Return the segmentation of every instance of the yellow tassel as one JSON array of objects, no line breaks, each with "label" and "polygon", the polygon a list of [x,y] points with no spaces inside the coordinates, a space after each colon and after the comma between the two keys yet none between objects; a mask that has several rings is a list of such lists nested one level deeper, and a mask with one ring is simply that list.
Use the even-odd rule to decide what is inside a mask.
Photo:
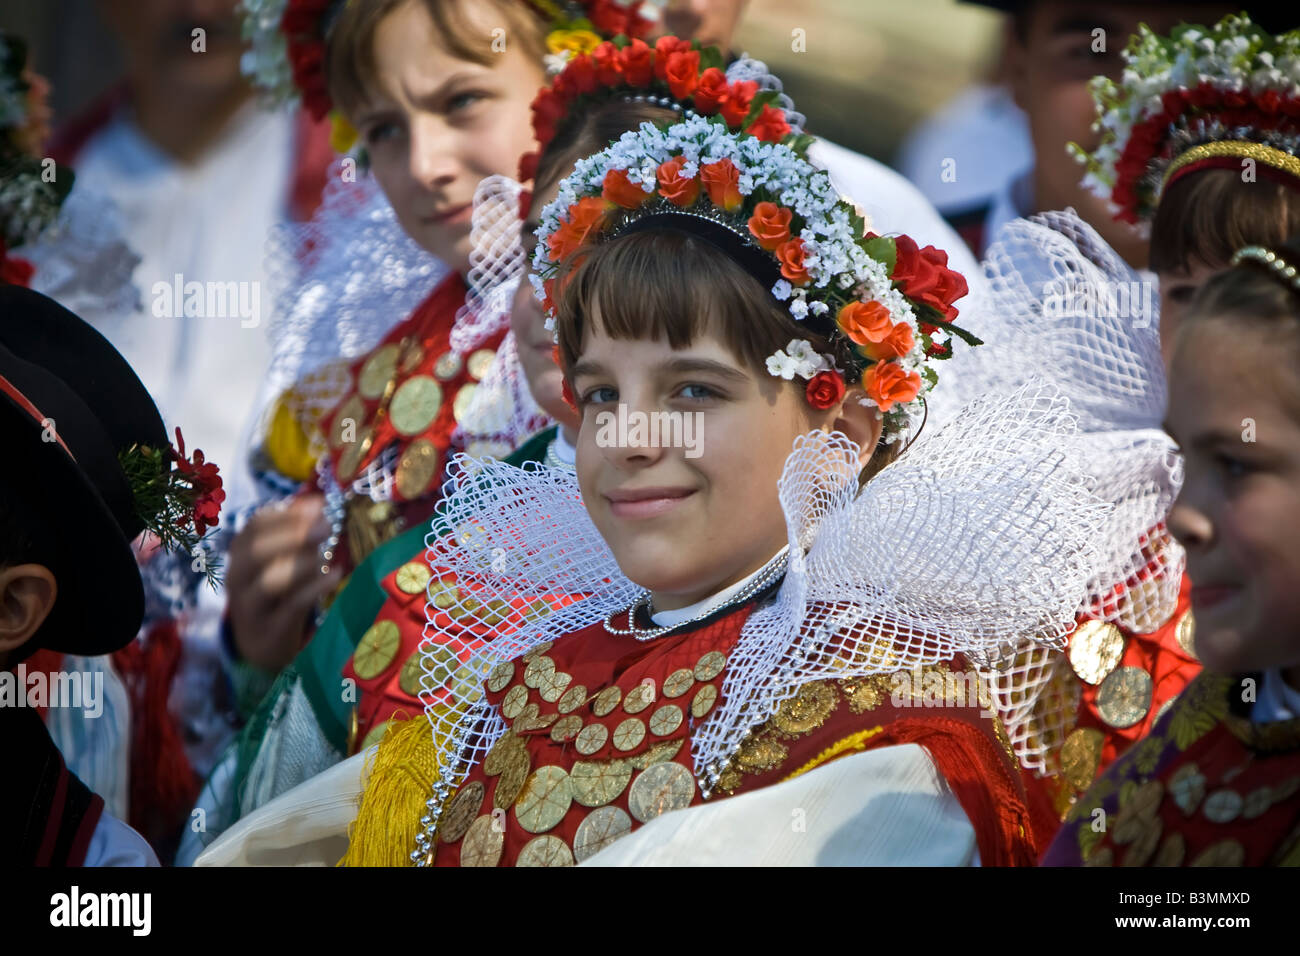
[{"label": "yellow tassel", "polygon": [[303,482],[315,474],[315,467],[319,457],[308,434],[293,413],[289,404],[290,393],[284,393],[276,403],[264,443],[264,449],[277,471],[286,476]]},{"label": "yellow tassel", "polygon": [[426,814],[425,804],[438,777],[437,756],[440,749],[424,713],[409,719],[392,719],[370,764],[357,816],[349,829],[349,847],[339,866],[411,866],[410,854],[420,828],[419,819]]}]

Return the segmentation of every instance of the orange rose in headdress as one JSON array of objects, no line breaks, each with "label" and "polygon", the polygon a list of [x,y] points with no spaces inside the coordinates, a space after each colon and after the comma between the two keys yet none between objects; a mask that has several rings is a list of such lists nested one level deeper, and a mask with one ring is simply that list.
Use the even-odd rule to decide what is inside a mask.
[{"label": "orange rose in headdress", "polygon": [[748,229],[763,249],[773,252],[790,238],[790,224],[792,217],[792,210],[770,202],[760,202],[755,206],[753,215],[748,221]]},{"label": "orange rose in headdress", "polygon": [[547,238],[547,242],[551,261],[560,262],[585,242],[589,233],[598,226],[604,217],[608,206],[602,197],[585,197],[569,207],[567,220]]},{"label": "orange rose in headdress", "polygon": [[603,198],[625,209],[636,209],[653,195],[645,191],[637,184],[631,183],[625,170],[617,169],[611,169],[607,173],[603,182],[602,191]]},{"label": "orange rose in headdress", "polygon": [[683,157],[679,156],[660,164],[657,171],[658,192],[670,202],[683,208],[694,203],[698,197],[700,185],[698,179],[694,177],[689,178],[682,176],[681,171],[686,161]]},{"label": "orange rose in headdress", "polygon": [[863,346],[884,341],[891,331],[892,323],[888,309],[878,301],[873,300],[868,302],[854,301],[844,306],[837,315],[836,320],[840,328],[856,345]]},{"label": "orange rose in headdress", "polygon": [[781,265],[781,275],[794,285],[799,286],[807,285],[811,278],[805,266],[805,248],[803,240],[799,238],[794,238],[786,242],[776,249],[776,256]]},{"label": "orange rose in headdress", "polygon": [[701,167],[700,179],[713,205],[729,212],[736,211],[743,203],[743,197],[738,188],[739,171],[730,159],[725,158]]},{"label": "orange rose in headdress", "polygon": [[883,361],[873,365],[863,373],[862,384],[869,398],[876,402],[882,412],[889,412],[895,403],[905,404],[915,399],[920,392],[921,380],[917,372],[908,372],[895,362]]},{"label": "orange rose in headdress", "polygon": [[900,322],[892,327],[884,338],[877,342],[864,343],[859,350],[872,359],[878,361],[899,358],[911,351],[915,342],[914,334],[910,325],[905,322]]}]

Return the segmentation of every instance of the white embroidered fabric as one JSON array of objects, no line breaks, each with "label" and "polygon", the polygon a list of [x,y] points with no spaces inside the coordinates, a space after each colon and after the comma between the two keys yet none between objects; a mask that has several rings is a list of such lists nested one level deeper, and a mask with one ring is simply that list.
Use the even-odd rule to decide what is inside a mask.
[{"label": "white embroidered fabric", "polygon": [[102,331],[136,314],[141,306],[140,291],[133,282],[133,273],[141,259],[124,240],[124,225],[119,211],[111,199],[75,184],[63,204],[53,225],[34,241],[11,250],[12,255],[29,260],[35,268],[31,287],[53,299]]},{"label": "white embroidered fabric", "polygon": [[[964,654],[972,662],[995,665],[1029,633],[1045,644],[1061,648],[1087,586],[1102,559],[1090,532],[1109,512],[1070,457],[1075,421],[1054,387],[1035,382],[1011,394],[976,402],[942,430],[929,433],[858,492],[857,446],[838,433],[810,433],[797,439],[779,484],[792,558],[776,598],[751,614],[729,659],[721,706],[693,736],[693,762],[706,790],[750,729],[767,719],[806,682],[887,673]],[[483,698],[482,683],[494,666],[629,607],[641,589],[624,576],[585,511],[574,474],[533,465],[517,468],[494,461],[464,457],[438,513],[454,533],[427,539],[429,564],[456,573],[462,599],[453,616],[474,622],[478,638],[445,637],[434,629],[435,606],[427,606],[421,695],[440,751],[443,785],[455,786],[505,730],[504,721]],[[526,603],[561,594],[587,596],[534,621],[499,602]],[[473,651],[463,665],[450,652]]]},{"label": "white embroidered fabric", "polygon": [[[1060,388],[1080,421],[1079,464],[1093,479],[1095,492],[1114,508],[1093,533],[1095,542],[1108,556],[1079,610],[1143,634],[1158,628],[1175,609],[1185,555],[1163,525],[1181,483],[1181,465],[1172,443],[1160,427],[1167,395],[1158,339],[1158,300],[1147,279],[1132,270],[1072,209],[1011,221],[1000,233],[984,261],[989,296],[978,311],[983,347],[961,351],[940,370],[945,386],[936,390],[930,406],[931,422],[942,422],[975,396],[1015,388],[1034,376],[1042,375]],[[1036,642],[1026,642],[1010,667],[989,678],[1015,751],[1026,768],[1047,772],[1077,709],[1079,688],[1058,679],[1070,669],[1063,656]]]}]

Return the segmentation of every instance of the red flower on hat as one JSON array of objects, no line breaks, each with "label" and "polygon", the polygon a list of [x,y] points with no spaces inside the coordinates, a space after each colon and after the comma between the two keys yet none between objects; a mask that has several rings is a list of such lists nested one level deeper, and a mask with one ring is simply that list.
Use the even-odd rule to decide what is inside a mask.
[{"label": "red flower on hat", "polygon": [[895,362],[877,362],[865,371],[863,375],[862,384],[867,394],[878,406],[882,412],[889,412],[895,403],[905,404],[914,400],[919,393],[921,385],[919,373],[906,371]]},{"label": "red flower on hat", "polygon": [[682,100],[690,96],[698,86],[700,55],[698,51],[690,50],[683,52],[675,52],[667,55],[664,77],[673,96],[678,100]]},{"label": "red flower on hat", "polygon": [[746,130],[749,134],[761,140],[774,143],[779,142],[791,133],[791,128],[787,122],[783,111],[770,105],[765,105],[754,121]]},{"label": "red flower on hat", "polygon": [[171,448],[177,471],[193,492],[192,512],[185,519],[193,522],[197,534],[200,538],[211,528],[217,526],[222,503],[226,497],[217,465],[206,461],[202,450],[195,449],[192,459],[185,456],[185,444],[179,426],[175,430],[178,447]]},{"label": "red flower on hat", "polygon": [[696,111],[703,115],[712,115],[717,113],[729,89],[725,73],[717,67],[710,67],[700,75],[698,84],[694,93],[694,103]]},{"label": "red flower on hat", "polygon": [[805,392],[806,399],[811,407],[820,410],[825,410],[835,406],[844,396],[846,390],[844,382],[839,372],[824,370],[819,372],[808,382]]},{"label": "red flower on hat", "polygon": [[905,234],[895,238],[896,264],[891,278],[900,284],[904,294],[914,300],[935,309],[950,323],[957,316],[958,310],[952,303],[967,294],[968,287],[963,275],[947,268],[948,254],[931,246],[919,248],[916,242]]},{"label": "red flower on hat", "polygon": [[632,183],[628,178],[625,170],[617,169],[610,169],[606,174],[602,187],[602,198],[614,203],[622,208],[635,209],[645,203],[652,195],[641,188],[639,184]]},{"label": "red flower on hat", "polygon": [[780,272],[783,277],[794,285],[803,286],[809,282],[811,278],[805,266],[805,247],[802,238],[793,238],[779,246],[776,250],[776,256],[780,264]]},{"label": "red flower on hat", "polygon": [[743,204],[744,198],[739,190],[739,170],[729,158],[724,158],[715,162],[701,166],[700,179],[713,205],[732,213]]},{"label": "red flower on hat", "polygon": [[729,127],[735,128],[740,126],[748,115],[753,98],[758,92],[758,85],[756,81],[742,81],[730,84],[727,95],[720,105],[720,112]]},{"label": "red flower on hat", "polygon": [[612,42],[604,41],[591,52],[591,59],[594,67],[597,80],[605,86],[615,86],[622,82],[621,62],[618,49]]},{"label": "red flower on hat", "polygon": [[653,61],[651,48],[641,40],[637,39],[619,51],[618,62],[625,81],[632,86],[647,86],[653,77]]}]

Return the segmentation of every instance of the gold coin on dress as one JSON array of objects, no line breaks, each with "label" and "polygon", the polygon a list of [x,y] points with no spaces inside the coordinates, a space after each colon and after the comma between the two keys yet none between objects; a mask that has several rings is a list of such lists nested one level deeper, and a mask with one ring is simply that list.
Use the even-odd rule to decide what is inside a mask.
[{"label": "gold coin on dress", "polygon": [[1087,789],[1095,780],[1100,761],[1104,740],[1103,732],[1094,728],[1078,728],[1069,735],[1061,748],[1060,759],[1063,775],[1073,788],[1079,790]]},{"label": "gold coin on dress", "polygon": [[396,343],[389,343],[373,351],[363,364],[358,375],[358,393],[364,398],[373,400],[378,399],[383,395],[389,383],[395,376],[400,349]]},{"label": "gold coin on dress", "polygon": [[428,439],[418,439],[408,445],[401,455],[396,468],[395,481],[398,492],[405,499],[410,500],[417,499],[427,492],[439,468],[441,459],[436,446]]},{"label": "gold coin on dress", "polygon": [[516,860],[516,867],[553,867],[574,865],[574,857],[568,845],[559,837],[552,835],[545,835],[530,840],[521,850]]},{"label": "gold coin on dress", "polygon": [[394,394],[389,407],[390,420],[398,433],[405,437],[415,436],[427,429],[434,421],[442,404],[442,388],[434,378],[426,375],[416,375],[409,378],[399,386]]},{"label": "gold coin on dress", "polygon": [[572,675],[562,672],[555,671],[540,681],[537,689],[540,697],[547,702],[554,703],[558,701],[565,692],[572,679]]},{"label": "gold coin on dress", "polygon": [[605,716],[612,712],[618,704],[622,695],[621,689],[615,685],[601,691],[595,698],[593,702],[593,711],[596,716]]},{"label": "gold coin on dress", "polygon": [[603,724],[589,724],[580,731],[575,739],[575,747],[579,753],[589,756],[602,749],[608,740],[608,730]]},{"label": "gold coin on dress", "polygon": [[1174,832],[1166,836],[1155,856],[1151,861],[1151,865],[1155,867],[1177,867],[1182,865],[1186,853],[1185,841],[1181,833]]},{"label": "gold coin on dress", "polygon": [[1265,785],[1252,791],[1245,797],[1241,813],[1243,819],[1253,819],[1263,814],[1274,803],[1272,787]]},{"label": "gold coin on dress", "polygon": [[352,660],[354,672],[361,680],[370,680],[380,675],[392,664],[401,646],[401,635],[397,624],[389,620],[381,620],[372,625],[364,634],[356,648]]},{"label": "gold coin on dress", "polygon": [[1206,818],[1216,823],[1227,823],[1236,819],[1241,813],[1244,803],[1243,799],[1240,795],[1231,789],[1223,788],[1210,793],[1206,798],[1203,807],[1203,812]]},{"label": "gold coin on dress", "polygon": [[701,682],[711,680],[723,671],[728,659],[718,651],[711,651],[702,656],[694,667],[694,677]]},{"label": "gold coin on dress", "polygon": [[515,802],[515,816],[521,827],[531,833],[543,833],[551,829],[561,821],[567,813],[573,800],[572,789],[568,773],[558,766],[548,765],[539,767],[531,774]]},{"label": "gold coin on dress", "polygon": [[663,683],[663,692],[666,697],[673,698],[680,697],[689,691],[694,683],[694,675],[691,669],[682,668],[671,673]]},{"label": "gold coin on dress", "polygon": [[462,421],[472,402],[478,386],[474,384],[465,384],[460,387],[453,401],[453,414],[457,423]]},{"label": "gold coin on dress", "polygon": [[1138,723],[1148,712],[1152,698],[1153,684],[1150,674],[1141,667],[1125,666],[1113,670],[1102,683],[1097,694],[1097,703],[1099,714],[1108,725],[1118,728],[1126,728]]},{"label": "gold coin on dress", "polygon": [[365,404],[359,396],[351,395],[339,410],[332,422],[329,438],[331,448],[337,449],[345,445],[345,432],[350,432],[355,443],[357,429],[362,425],[366,410]]},{"label": "gold coin on dress", "polygon": [[395,576],[395,582],[399,590],[412,595],[424,593],[431,577],[431,573],[428,565],[420,561],[412,561],[400,567]]},{"label": "gold coin on dress", "polygon": [[691,706],[691,713],[697,719],[705,716],[713,707],[718,697],[718,692],[715,686],[710,684],[706,684],[700,687],[693,699]]},{"label": "gold coin on dress", "polygon": [[685,743],[681,738],[676,740],[661,741],[642,753],[626,759],[630,766],[637,770],[643,770],[655,764],[668,761],[674,759]]},{"label": "gold coin on dress", "polygon": [[339,458],[337,469],[340,480],[347,482],[352,480],[356,474],[364,456],[370,449],[373,439],[373,429],[367,425],[362,431],[358,432],[354,441],[347,443]]},{"label": "gold coin on dress", "polygon": [[672,704],[666,704],[654,712],[649,721],[649,731],[658,736],[665,736],[674,732],[681,724],[684,716],[681,708]]},{"label": "gold coin on dress", "polygon": [[430,588],[431,601],[435,607],[444,610],[451,608],[459,602],[459,590],[455,582],[446,582],[440,581]]},{"label": "gold coin on dress", "polygon": [[1181,649],[1190,657],[1198,660],[1194,649],[1195,623],[1192,611],[1188,610],[1176,625],[1176,639]]},{"label": "gold coin on dress", "polygon": [[494,808],[507,810],[518,798],[528,778],[531,767],[531,758],[526,745],[510,749],[507,753],[502,771],[497,778],[496,788],[494,792]]},{"label": "gold coin on dress", "polygon": [[464,838],[460,852],[460,865],[464,867],[495,867],[499,862],[502,854],[504,842],[504,828],[498,825],[492,814],[485,814],[474,820]]},{"label": "gold coin on dress", "polygon": [[1238,867],[1242,865],[1245,859],[1245,850],[1241,843],[1232,839],[1226,839],[1209,846],[1187,865],[1194,867]]},{"label": "gold coin on dress", "polygon": [[[533,713],[516,721],[516,726],[522,731],[528,731],[544,729],[557,722],[559,718],[558,714],[552,713],[541,715]],[[531,708],[537,705],[530,705]]]},{"label": "gold coin on dress", "polygon": [[422,679],[424,672],[422,664],[422,654],[421,650],[415,650],[407,659],[403,665],[399,677],[399,687],[405,693],[413,697],[418,697],[422,689]]},{"label": "gold coin on dress", "polygon": [[623,708],[627,714],[636,714],[648,708],[653,702],[655,698],[654,687],[648,683],[640,683],[628,691],[623,701]]},{"label": "gold coin on dress", "polygon": [[504,661],[496,665],[490,673],[486,681],[486,685],[489,691],[496,693],[504,689],[514,677],[515,667],[513,661]]},{"label": "gold coin on dress", "polygon": [[1093,685],[1099,684],[1117,666],[1123,655],[1125,640],[1123,633],[1113,623],[1097,620],[1087,620],[1080,624],[1070,636],[1067,655],[1073,669],[1082,680]]},{"label": "gold coin on dress", "polygon": [[507,730],[505,734],[499,738],[483,759],[483,771],[490,776],[497,776],[503,772],[512,758],[512,751],[527,749],[525,742],[511,731]]},{"label": "gold coin on dress", "polygon": [[523,680],[527,686],[535,689],[539,687],[542,681],[552,676],[556,670],[554,661],[546,656],[538,656],[528,661],[524,671]]},{"label": "gold coin on dress", "polygon": [[528,722],[538,716],[540,709],[538,703],[534,702],[529,702],[515,718],[512,729],[517,733],[522,731],[528,729]]},{"label": "gold coin on dress", "polygon": [[518,717],[524,710],[528,697],[527,688],[516,685],[506,694],[502,702],[501,711],[505,718],[512,720]]},{"label": "gold coin on dress", "polygon": [[582,720],[578,715],[571,714],[558,719],[551,729],[550,735],[552,740],[558,743],[566,743],[575,739],[582,728]]},{"label": "gold coin on dress", "polygon": [[569,714],[587,701],[587,691],[585,685],[575,685],[568,688],[558,701],[557,708],[560,713]]},{"label": "gold coin on dress", "polygon": [[582,862],[594,856],[600,851],[631,831],[632,822],[627,813],[618,807],[604,806],[587,815],[575,832],[573,851],[578,862]]},{"label": "gold coin on dress", "polygon": [[402,350],[399,362],[399,371],[403,374],[410,374],[421,364],[425,356],[425,350],[419,343],[406,338],[402,343]]},{"label": "gold coin on dress", "polygon": [[361,745],[359,752],[366,750],[380,741],[386,732],[391,721],[386,721],[373,728],[366,736]]},{"label": "gold coin on dress", "polygon": [[472,352],[466,362],[466,367],[470,376],[477,380],[482,380],[490,367],[496,355],[495,350],[484,348]]},{"label": "gold coin on dress", "polygon": [[640,773],[629,790],[628,803],[632,816],[640,822],[645,823],[663,814],[689,806],[695,795],[695,781],[690,771],[682,765],[670,762],[657,764]]},{"label": "gold coin on dress", "polygon": [[452,843],[459,841],[467,832],[480,811],[484,800],[486,788],[482,781],[473,781],[462,787],[449,803],[438,824],[437,835],[441,842]]},{"label": "gold coin on dress", "polygon": [[463,366],[463,360],[458,353],[449,351],[440,356],[435,362],[433,370],[436,377],[443,381],[449,381],[455,378],[460,372]]},{"label": "gold coin on dress", "polygon": [[600,807],[612,802],[620,796],[631,780],[633,770],[625,760],[617,759],[608,761],[576,761],[570,771],[570,783],[574,800],[585,807]]},{"label": "gold coin on dress", "polygon": [[527,662],[551,649],[554,645],[554,641],[545,641],[531,649],[522,655],[522,659]]},{"label": "gold coin on dress", "polygon": [[645,723],[640,718],[627,718],[618,725],[614,731],[612,737],[614,745],[618,750],[627,751],[634,749],[644,740],[646,733]]}]

